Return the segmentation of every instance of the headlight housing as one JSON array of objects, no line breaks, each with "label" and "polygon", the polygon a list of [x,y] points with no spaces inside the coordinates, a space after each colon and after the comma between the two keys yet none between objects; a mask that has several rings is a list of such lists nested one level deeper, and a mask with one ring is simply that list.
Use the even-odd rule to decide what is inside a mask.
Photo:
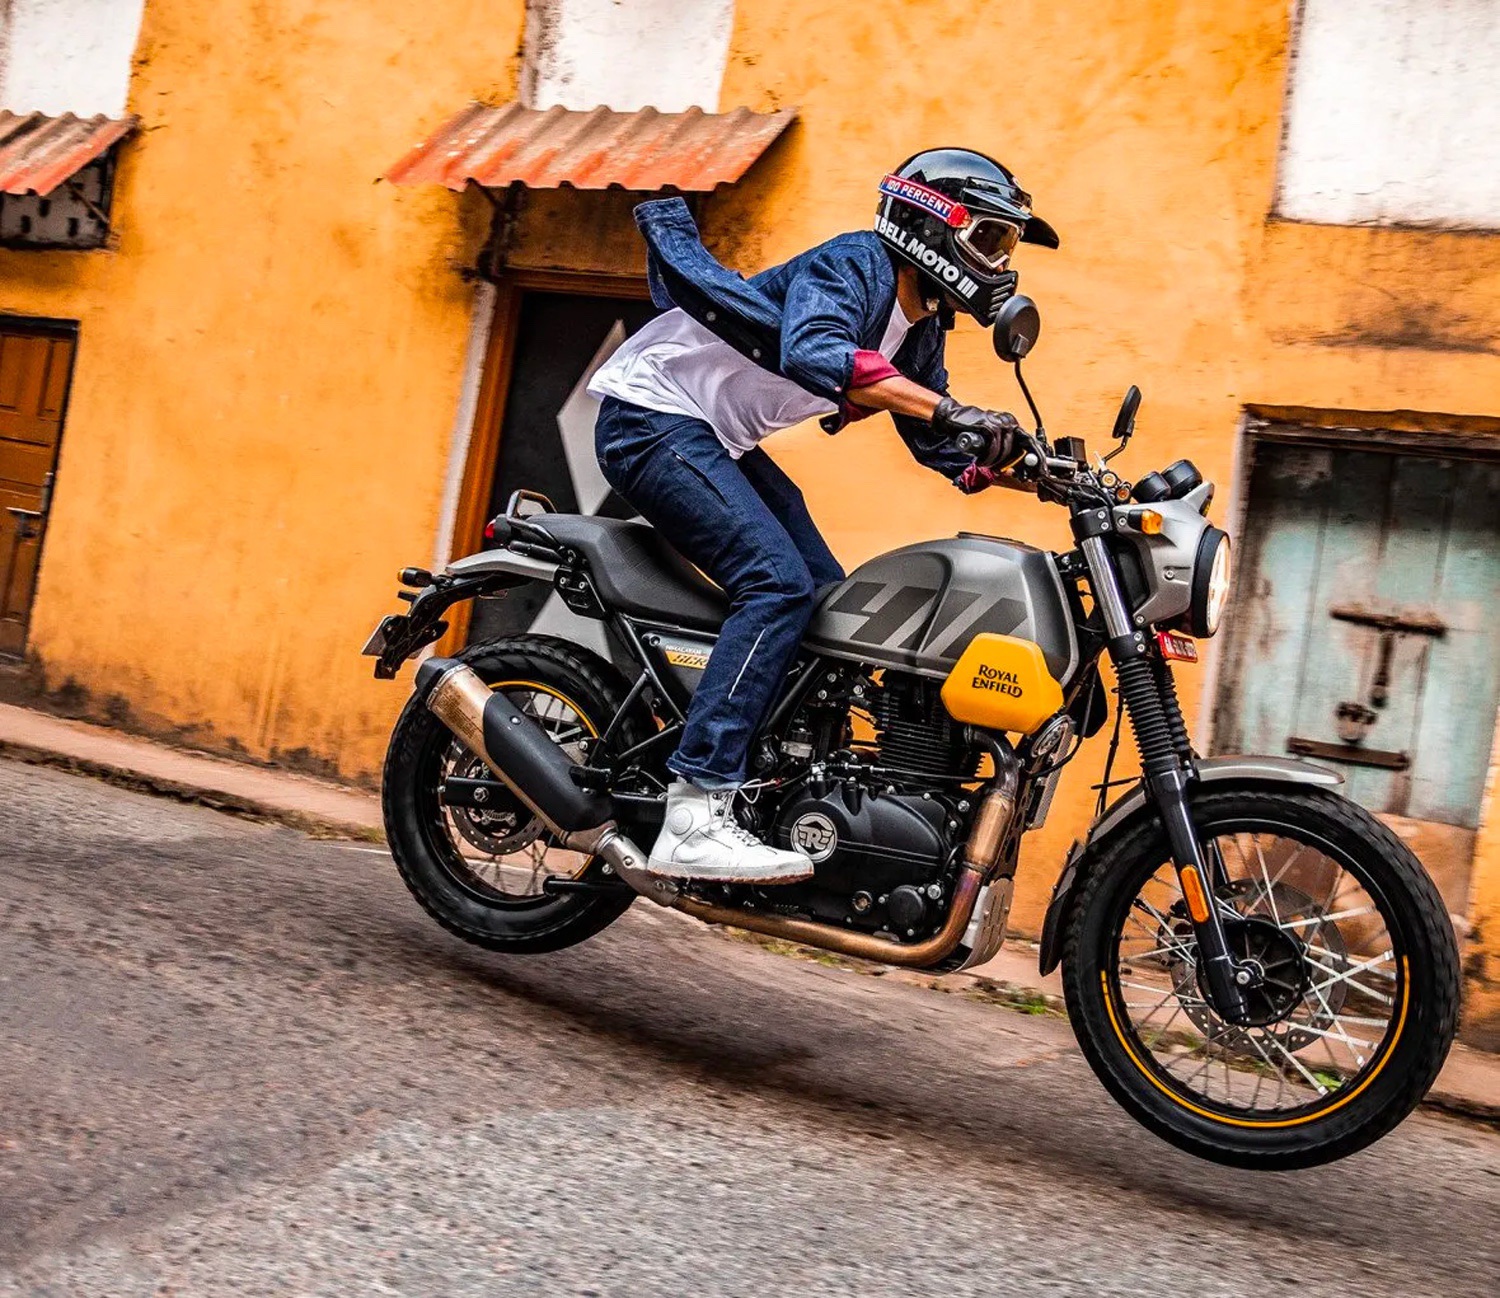
[{"label": "headlight housing", "polygon": [[1206,528],[1198,543],[1192,581],[1191,603],[1188,616],[1188,629],[1193,636],[1200,638],[1211,637],[1218,631],[1232,582],[1232,556],[1230,538],[1220,528],[1210,526]]}]

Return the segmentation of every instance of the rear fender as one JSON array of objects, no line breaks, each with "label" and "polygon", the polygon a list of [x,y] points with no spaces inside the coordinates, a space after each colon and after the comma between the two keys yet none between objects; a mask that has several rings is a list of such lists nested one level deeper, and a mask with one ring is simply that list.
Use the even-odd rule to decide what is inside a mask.
[{"label": "rear fender", "polygon": [[552,582],[557,574],[559,564],[557,560],[537,554],[522,554],[505,547],[481,551],[452,561],[445,570],[447,576],[464,580],[481,577],[510,577],[518,579],[513,585],[531,579]]},{"label": "rear fender", "polygon": [[504,546],[455,559],[435,578],[423,574],[426,583],[414,595],[404,591],[400,597],[410,602],[408,613],[385,617],[364,652],[377,658],[374,675],[380,679],[393,679],[403,663],[443,635],[449,625],[441,616],[454,604],[537,580],[552,582],[558,570],[558,561],[540,553],[518,553]]},{"label": "rear fender", "polygon": [[[1075,898],[1081,891],[1093,862],[1102,854],[1102,848],[1117,835],[1132,827],[1141,817],[1156,815],[1143,782],[1137,782],[1096,820],[1082,840],[1075,841],[1068,854],[1045,915],[1040,941],[1039,962],[1041,974],[1050,973],[1060,962],[1064,928]],[[1197,760],[1196,783],[1204,785],[1239,785],[1256,788],[1279,784],[1304,786],[1337,787],[1345,778],[1339,772],[1309,762],[1279,757],[1230,755]]]}]

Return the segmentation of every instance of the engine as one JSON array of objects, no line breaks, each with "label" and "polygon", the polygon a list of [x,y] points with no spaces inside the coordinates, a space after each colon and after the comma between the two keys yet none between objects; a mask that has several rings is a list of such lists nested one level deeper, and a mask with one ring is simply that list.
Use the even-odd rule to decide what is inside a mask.
[{"label": "engine", "polygon": [[892,673],[889,679],[873,690],[868,711],[876,732],[879,764],[895,780],[903,776],[925,780],[972,775],[975,765],[973,749],[963,738],[963,728],[949,716],[941,700],[939,683],[925,678]]},{"label": "engine", "polygon": [[[808,779],[774,810],[768,827],[772,841],[806,853],[815,863],[813,880],[779,889],[768,900],[821,920],[906,939],[926,935],[944,916],[958,851],[966,835],[971,809],[969,792],[961,786],[975,774],[976,754],[940,701],[937,681],[891,672],[879,685],[862,676],[840,682],[821,709],[837,717],[810,718],[813,730],[851,742],[812,767]],[[855,736],[860,732],[874,732],[863,743]]]}]

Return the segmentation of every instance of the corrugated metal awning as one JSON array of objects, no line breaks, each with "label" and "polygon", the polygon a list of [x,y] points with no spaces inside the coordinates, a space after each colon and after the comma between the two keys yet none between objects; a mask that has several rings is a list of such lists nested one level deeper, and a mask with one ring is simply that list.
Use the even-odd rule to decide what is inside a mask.
[{"label": "corrugated metal awning", "polygon": [[680,113],[662,113],[648,107],[637,111],[531,109],[514,102],[497,108],[473,103],[409,153],[387,173],[387,179],[398,184],[435,182],[460,191],[471,181],[492,189],[517,182],[533,188],[601,189],[707,191],[719,184],[736,182],[795,118],[795,109],[765,115],[742,108],[721,115],[694,108]]},{"label": "corrugated metal awning", "polygon": [[31,192],[47,195],[138,127],[139,119],[132,115],[119,120],[100,115],[82,120],[72,114],[53,116],[40,113],[18,114],[0,110],[0,193],[19,195]]}]

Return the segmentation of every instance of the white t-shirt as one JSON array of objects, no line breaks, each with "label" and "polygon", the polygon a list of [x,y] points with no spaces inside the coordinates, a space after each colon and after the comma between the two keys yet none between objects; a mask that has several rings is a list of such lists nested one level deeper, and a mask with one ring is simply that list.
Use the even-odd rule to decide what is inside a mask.
[{"label": "white t-shirt", "polygon": [[[626,340],[595,373],[586,390],[596,398],[611,396],[651,410],[699,418],[709,423],[732,458],[737,459],[770,433],[836,411],[833,403],[758,365],[677,308],[656,317]],[[892,360],[911,325],[896,302],[878,350],[887,361]]]}]

